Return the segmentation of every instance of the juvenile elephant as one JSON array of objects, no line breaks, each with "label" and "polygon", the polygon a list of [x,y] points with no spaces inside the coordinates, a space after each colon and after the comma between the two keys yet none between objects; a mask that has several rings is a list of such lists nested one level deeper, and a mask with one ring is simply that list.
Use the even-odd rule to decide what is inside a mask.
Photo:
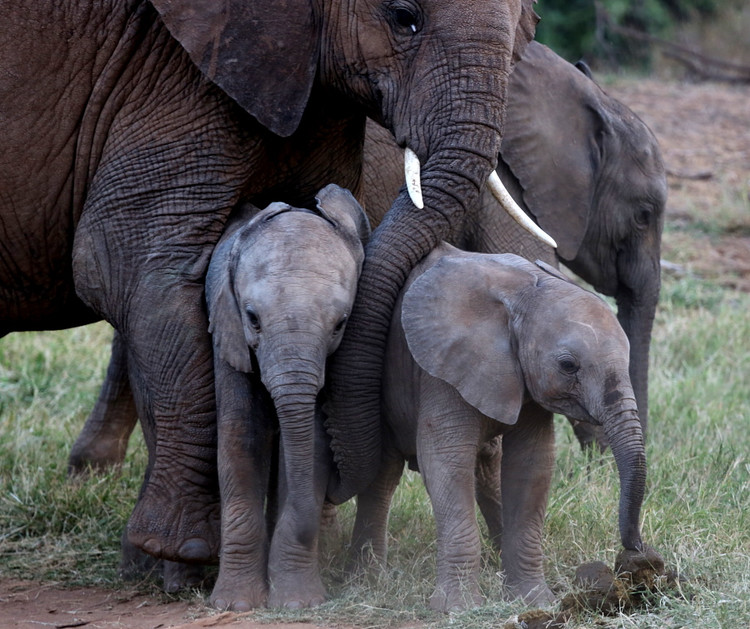
[{"label": "juvenile elephant", "polygon": [[[553,601],[542,570],[542,531],[554,461],[553,412],[603,426],[617,464],[621,484],[619,523],[622,545],[638,554],[644,551],[638,524],[646,477],[644,441],[628,370],[628,341],[611,310],[599,297],[580,288],[543,263],[535,264],[513,254],[469,254],[444,243],[413,271],[397,304],[388,339],[382,396],[386,431],[383,461],[379,477],[365,492],[359,494],[352,549],[361,558],[370,543],[377,559],[385,561],[388,508],[406,459],[421,472],[430,497],[437,526],[437,586],[430,600],[431,607],[446,611],[482,603],[477,577],[480,565],[480,539],[474,510],[475,495],[494,541],[499,541],[508,594],[536,605]],[[494,446],[497,435],[501,435],[501,453]]]},{"label": "juvenile elephant", "polygon": [[329,423],[336,464],[328,494],[342,502],[368,483],[379,463],[379,388],[383,348],[394,301],[410,269],[454,227],[478,198],[478,184],[493,173],[499,148],[508,74],[535,30],[534,0],[270,0],[70,0],[59,2],[0,0],[0,123],[3,163],[0,173],[0,332],[70,327],[105,318],[122,336],[135,406],[148,431],[149,461],[142,490],[128,523],[128,540],[155,557],[200,563],[216,559],[219,545],[213,364],[203,294],[207,264],[232,209],[243,200],[262,207],[274,199],[309,208],[318,189],[332,182],[361,194],[361,159],[367,115],[391,129],[399,144],[421,160],[421,188],[415,179],[413,201],[405,191],[369,244],[358,298],[333,371],[337,377]]},{"label": "juvenile elephant", "polygon": [[[218,455],[222,521],[220,571],[210,600],[215,606],[243,611],[265,604],[270,581],[269,605],[307,606],[323,602],[325,594],[318,568],[318,526],[332,462],[317,401],[325,380],[326,359],[338,348],[351,309],[364,256],[364,245],[369,235],[369,224],[362,208],[348,191],[331,184],[319,192],[316,211],[293,208],[283,203],[274,203],[248,220],[248,209],[232,219],[211,258],[206,281],[206,298],[213,341],[218,433]],[[280,432],[279,482],[281,499],[269,550],[264,511],[273,456],[276,415]]]},{"label": "juvenile elephant", "polygon": [[[666,174],[658,143],[648,126],[624,104],[607,94],[589,76],[537,42],[530,42],[510,78],[504,132],[497,171],[511,195],[557,242],[556,252],[511,225],[491,194],[485,189],[478,205],[469,209],[465,221],[448,239],[463,249],[488,253],[512,252],[534,261],[538,257],[550,262],[557,258],[601,293],[616,298],[618,319],[630,341],[630,373],[645,434],[648,418],[648,370],[651,333],[660,290],[660,263],[661,237],[667,194]],[[403,175],[394,164],[398,154],[390,134],[374,123],[368,123],[364,157],[365,206],[375,227],[403,183]],[[594,429],[583,423],[575,427],[582,444],[592,442]]]}]

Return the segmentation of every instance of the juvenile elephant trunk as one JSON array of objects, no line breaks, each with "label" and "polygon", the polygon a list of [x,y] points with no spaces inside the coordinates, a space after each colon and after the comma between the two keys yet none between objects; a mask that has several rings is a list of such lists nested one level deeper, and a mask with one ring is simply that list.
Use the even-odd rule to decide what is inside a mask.
[{"label": "juvenile elephant trunk", "polygon": [[314,487],[313,474],[316,458],[315,428],[317,395],[319,390],[317,374],[295,374],[281,374],[276,377],[268,379],[267,387],[275,405],[281,436],[280,446],[283,450],[284,467],[279,469],[280,487],[286,487],[286,499],[294,512],[309,510],[313,504]]},{"label": "juvenile elephant trunk", "polygon": [[625,549],[641,551],[643,547],[639,526],[640,512],[645,492],[646,472],[646,459],[642,429],[636,410],[631,409],[620,409],[609,416],[604,422],[604,429],[617,465],[620,481],[619,526],[622,545]]}]

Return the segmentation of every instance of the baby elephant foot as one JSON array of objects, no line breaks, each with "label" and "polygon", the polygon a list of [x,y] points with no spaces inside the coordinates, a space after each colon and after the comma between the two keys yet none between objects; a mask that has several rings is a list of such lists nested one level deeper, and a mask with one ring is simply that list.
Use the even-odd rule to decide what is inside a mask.
[{"label": "baby elephant foot", "polygon": [[556,602],[556,598],[544,580],[536,581],[529,581],[518,584],[512,584],[506,583],[505,589],[507,599],[512,600],[518,598],[522,599],[526,605],[537,607],[547,607],[552,605]]},{"label": "baby elephant foot", "polygon": [[319,574],[312,574],[305,572],[301,573],[286,574],[272,579],[268,601],[269,607],[276,608],[299,609],[312,607],[322,604],[326,599],[326,592]]},{"label": "baby elephant foot", "polygon": [[470,609],[483,605],[485,601],[479,590],[478,583],[470,584],[463,583],[459,585],[445,586],[438,586],[430,597],[429,605],[431,609],[447,613],[464,611]]},{"label": "baby elephant foot", "polygon": [[240,577],[236,575],[231,578],[224,576],[220,573],[209,600],[211,606],[220,610],[244,612],[265,606],[268,598],[268,587],[265,579],[256,575]]},{"label": "baby elephant foot", "polygon": [[209,563],[217,559],[219,547],[219,527],[220,515],[219,504],[215,497],[206,493],[200,494],[195,491],[190,495],[176,495],[157,489],[152,479],[136,505],[127,525],[127,537],[130,542],[154,557],[188,563]]}]

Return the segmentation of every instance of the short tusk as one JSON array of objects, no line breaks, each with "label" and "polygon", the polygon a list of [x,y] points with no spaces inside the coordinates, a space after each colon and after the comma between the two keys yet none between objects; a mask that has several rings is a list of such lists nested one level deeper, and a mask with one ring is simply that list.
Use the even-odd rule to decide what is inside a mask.
[{"label": "short tusk", "polygon": [[557,247],[555,240],[551,237],[535,223],[529,217],[518,205],[511,196],[505,187],[496,171],[493,171],[488,180],[489,187],[495,197],[506,211],[519,225],[545,243],[556,249]]},{"label": "short tusk", "polygon": [[422,195],[420,174],[421,168],[419,159],[415,153],[407,146],[404,153],[404,162],[406,183],[409,195],[415,206],[420,209],[424,208],[424,204]]}]

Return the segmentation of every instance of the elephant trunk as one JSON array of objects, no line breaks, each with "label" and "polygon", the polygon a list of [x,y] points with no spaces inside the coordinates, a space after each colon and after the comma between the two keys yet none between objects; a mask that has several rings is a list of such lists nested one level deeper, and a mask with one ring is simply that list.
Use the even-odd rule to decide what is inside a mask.
[{"label": "elephant trunk", "polygon": [[280,487],[285,488],[284,500],[293,513],[298,514],[303,520],[312,518],[310,523],[317,523],[320,514],[316,515],[309,511],[314,505],[313,496],[315,495],[313,470],[316,464],[316,441],[315,436],[316,406],[319,389],[319,378],[316,372],[278,371],[263,380],[273,400],[279,423],[281,437],[280,446],[283,451],[283,468],[279,469]]},{"label": "elephant trunk", "polygon": [[645,492],[646,472],[646,461],[644,441],[641,425],[636,409],[627,407],[620,407],[606,418],[603,424],[618,469],[620,482],[619,527],[622,545],[625,549],[641,551],[643,546],[639,526],[640,512]]},{"label": "elephant trunk", "polygon": [[[314,465],[314,440],[317,397],[324,383],[326,359],[326,350],[318,332],[284,331],[274,334],[269,333],[267,345],[257,352],[262,381],[273,400],[279,422],[288,486],[293,488],[293,494],[300,488],[303,494],[311,481],[311,471]],[[280,469],[280,475],[285,473]]]},{"label": "elephant trunk", "polygon": [[648,387],[649,357],[652,329],[660,291],[660,279],[659,264],[656,260],[656,270],[649,275],[647,282],[641,282],[637,292],[629,290],[619,292],[616,297],[618,311],[617,318],[628,338],[630,345],[630,377],[638,407],[638,412],[644,435],[647,433],[649,409],[648,400]]},{"label": "elephant trunk", "polygon": [[408,275],[417,263],[444,239],[448,239],[459,227],[468,207],[478,204],[481,188],[494,168],[501,134],[493,125],[492,138],[478,138],[467,147],[445,149],[432,155],[423,166],[421,181],[425,208],[417,211],[404,190],[373,234],[367,249],[367,255],[360,279],[358,296],[342,343],[332,362],[330,374],[331,394],[327,426],[338,472],[329,488],[329,498],[336,503],[343,502],[368,485],[374,477],[380,465],[380,390],[386,339],[396,299]]}]

